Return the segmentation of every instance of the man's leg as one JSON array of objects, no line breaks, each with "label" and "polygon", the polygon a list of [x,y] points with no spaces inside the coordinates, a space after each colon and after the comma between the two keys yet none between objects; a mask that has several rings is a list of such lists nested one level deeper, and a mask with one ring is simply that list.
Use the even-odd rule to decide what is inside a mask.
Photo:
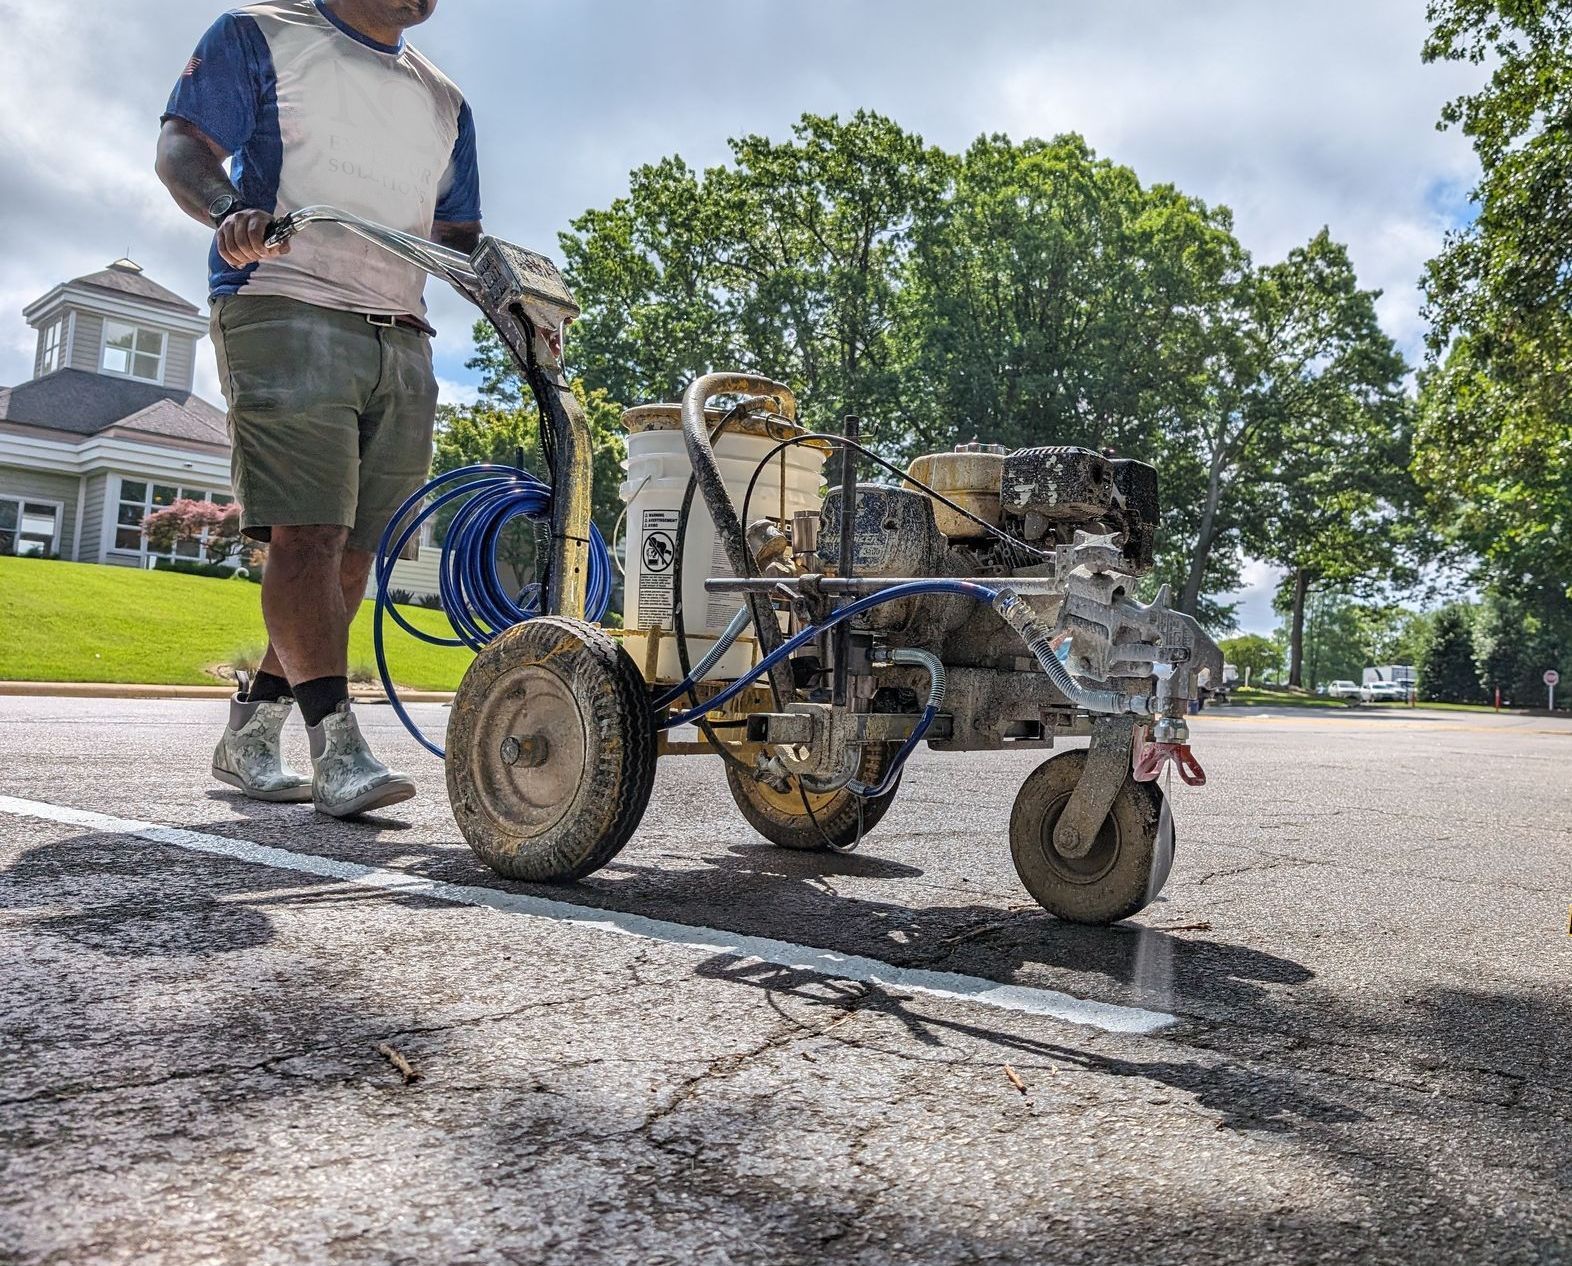
[{"label": "man's leg", "polygon": [[375,560],[375,553],[346,545],[342,553],[340,565],[340,581],[345,613],[346,629],[346,645],[348,628],[353,624],[367,596],[367,588]]},{"label": "man's leg", "polygon": [[[318,810],[343,818],[405,800],[415,795],[414,783],[406,776],[388,769],[371,753],[348,706],[336,707],[319,722],[311,722],[307,700],[316,689],[308,682],[295,690],[307,719],[317,777],[313,787]],[[332,578],[333,600],[340,618],[334,647],[339,655],[338,663],[347,666],[348,631],[363,602],[374,556],[369,550],[339,546]],[[343,685],[342,700],[347,700],[347,678],[339,677],[332,680]]]},{"label": "man's leg", "polygon": [[340,571],[348,529],[332,525],[280,525],[273,528],[263,583],[262,606],[271,644],[276,651],[308,727],[316,725],[347,698],[347,625]]}]

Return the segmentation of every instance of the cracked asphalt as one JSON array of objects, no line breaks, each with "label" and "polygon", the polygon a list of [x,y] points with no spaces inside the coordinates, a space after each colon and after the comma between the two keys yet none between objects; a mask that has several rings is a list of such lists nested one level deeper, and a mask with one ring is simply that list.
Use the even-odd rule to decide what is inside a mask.
[{"label": "cracked asphalt", "polygon": [[[440,767],[404,736],[385,707],[360,709],[373,743],[417,775],[424,795],[387,818],[336,825],[297,807],[248,804],[205,780],[219,704],[0,698],[0,793],[464,885],[502,889],[1173,1013],[1178,1025],[1137,1036],[511,913],[25,816],[0,813],[0,1262],[45,1263],[1572,1262],[1572,782],[1572,724],[1533,718],[1414,712],[1202,716],[1194,727],[1210,786],[1174,789],[1179,855],[1164,898],[1137,919],[1106,931],[1070,927],[1036,911],[1015,880],[1005,841],[1010,802],[1041,752],[917,758],[887,819],[853,856],[787,854],[756,838],[730,803],[718,762],[690,757],[664,762],[645,824],[613,866],[570,889],[534,889],[497,880],[471,859],[448,814]],[[408,1083],[381,1047],[397,1051],[418,1075]]]}]

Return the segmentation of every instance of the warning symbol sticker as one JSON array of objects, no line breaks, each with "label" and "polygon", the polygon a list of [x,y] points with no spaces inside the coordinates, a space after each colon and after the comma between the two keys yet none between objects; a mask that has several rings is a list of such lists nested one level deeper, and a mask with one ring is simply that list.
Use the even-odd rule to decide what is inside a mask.
[{"label": "warning symbol sticker", "polygon": [[674,602],[673,571],[676,554],[675,533],[679,518],[677,510],[644,510],[642,518],[643,539],[638,548],[639,567],[638,575],[637,628],[671,628]]},{"label": "warning symbol sticker", "polygon": [[665,531],[654,531],[646,534],[642,548],[643,571],[654,573],[661,573],[670,570],[675,560],[675,545],[673,536]]}]

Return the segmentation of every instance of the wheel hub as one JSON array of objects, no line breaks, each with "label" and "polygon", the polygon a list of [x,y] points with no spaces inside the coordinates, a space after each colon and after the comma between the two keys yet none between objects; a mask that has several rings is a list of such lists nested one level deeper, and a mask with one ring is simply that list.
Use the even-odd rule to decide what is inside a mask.
[{"label": "wheel hub", "polygon": [[474,728],[474,741],[482,759],[476,761],[475,788],[489,814],[528,834],[541,834],[556,824],[569,809],[586,775],[586,739],[584,715],[567,682],[549,669],[533,663],[502,674],[490,684]]},{"label": "wheel hub", "polygon": [[1076,856],[1070,856],[1059,850],[1054,841],[1055,828],[1073,793],[1067,792],[1050,803],[1041,821],[1038,834],[1039,847],[1048,866],[1066,882],[1077,884],[1093,884],[1108,874],[1118,859],[1120,844],[1119,829],[1111,813],[1104,821],[1089,846]]}]

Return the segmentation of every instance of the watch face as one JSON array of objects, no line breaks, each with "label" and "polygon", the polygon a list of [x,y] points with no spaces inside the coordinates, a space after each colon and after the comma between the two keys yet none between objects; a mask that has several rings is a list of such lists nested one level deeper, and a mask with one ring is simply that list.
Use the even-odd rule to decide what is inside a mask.
[{"label": "watch face", "polygon": [[214,200],[209,207],[209,217],[216,221],[220,221],[239,205],[240,199],[231,194],[225,194]]}]

